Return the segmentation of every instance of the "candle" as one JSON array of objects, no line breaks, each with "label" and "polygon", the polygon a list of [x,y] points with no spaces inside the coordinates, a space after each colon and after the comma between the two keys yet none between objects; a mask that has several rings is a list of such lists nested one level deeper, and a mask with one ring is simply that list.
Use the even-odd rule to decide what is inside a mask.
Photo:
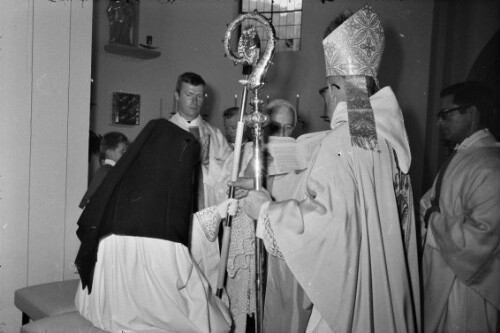
[{"label": "candle", "polygon": [[235,94],[234,99],[234,105],[235,107],[238,106],[238,96],[239,95]]},{"label": "candle", "polygon": [[299,99],[300,97],[298,93],[296,96],[296,111],[298,114],[299,110]]},{"label": "candle", "polygon": [[270,99],[270,97],[268,94],[266,97],[266,104],[268,104]]}]

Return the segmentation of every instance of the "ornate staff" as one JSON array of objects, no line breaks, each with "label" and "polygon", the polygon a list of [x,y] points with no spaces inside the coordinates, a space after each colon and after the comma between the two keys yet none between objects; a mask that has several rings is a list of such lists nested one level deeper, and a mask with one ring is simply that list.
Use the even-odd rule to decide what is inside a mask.
[{"label": "ornate staff", "polygon": [[[238,177],[244,124],[243,120],[248,89],[255,95],[251,101],[253,112],[247,117],[246,121],[253,131],[254,137],[254,170],[255,190],[261,190],[263,181],[262,144],[262,129],[268,122],[268,117],[261,112],[262,101],[258,97],[259,89],[265,85],[264,79],[274,53],[275,43],[275,32],[273,27],[264,16],[256,12],[239,15],[229,26],[224,37],[224,47],[227,56],[236,63],[241,63],[254,65],[252,70],[245,80],[240,80],[244,87],[236,138],[232,176],[232,180],[236,181]],[[264,250],[262,242],[259,238],[255,238],[255,261],[256,276],[255,280],[256,294],[256,308],[255,329],[256,333],[263,333],[263,312],[264,306],[263,283],[263,258]],[[229,46],[232,31],[244,20],[254,20],[262,24],[267,34],[267,46],[261,59],[255,64],[259,54],[258,36],[253,27],[243,30],[238,49],[240,56],[235,56]],[[217,294],[221,296],[226,272],[230,236],[231,218],[228,217],[225,222],[217,288]],[[230,197],[234,197],[234,189],[230,188]]]}]

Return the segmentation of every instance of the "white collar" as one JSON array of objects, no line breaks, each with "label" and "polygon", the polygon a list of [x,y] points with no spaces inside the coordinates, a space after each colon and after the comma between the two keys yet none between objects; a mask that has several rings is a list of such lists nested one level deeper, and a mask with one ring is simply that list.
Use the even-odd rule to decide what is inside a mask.
[{"label": "white collar", "polygon": [[200,114],[199,116],[191,121],[188,121],[178,113],[177,113],[172,116],[176,122],[184,128],[194,127],[199,126],[201,125],[203,120]]},{"label": "white collar", "polygon": [[108,165],[113,166],[117,163],[113,160],[109,159],[105,159],[103,163],[103,165]]},{"label": "white collar", "polygon": [[459,150],[466,149],[473,145],[478,141],[488,136],[490,136],[490,131],[486,128],[477,131],[462,141],[462,143],[458,144],[455,145],[454,150]]}]

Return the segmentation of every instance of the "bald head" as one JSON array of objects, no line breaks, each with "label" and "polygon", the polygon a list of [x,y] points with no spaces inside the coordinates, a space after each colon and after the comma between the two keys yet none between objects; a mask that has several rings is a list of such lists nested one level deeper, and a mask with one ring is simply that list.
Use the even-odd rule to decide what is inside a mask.
[{"label": "bald head", "polygon": [[270,119],[270,123],[268,127],[269,135],[272,136],[290,137],[294,131],[297,121],[297,116],[296,111],[292,104],[285,100],[280,99],[276,99],[267,104],[265,111],[269,115]]}]

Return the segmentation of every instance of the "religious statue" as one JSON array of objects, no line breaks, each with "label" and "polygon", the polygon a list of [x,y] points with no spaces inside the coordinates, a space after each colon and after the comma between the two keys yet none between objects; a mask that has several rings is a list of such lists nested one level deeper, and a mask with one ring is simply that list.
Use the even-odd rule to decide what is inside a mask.
[{"label": "religious statue", "polygon": [[119,44],[132,45],[131,38],[131,31],[133,26],[135,13],[133,6],[129,2],[129,0],[110,0],[109,4],[107,8],[107,14],[109,22],[110,30],[110,36],[109,43],[111,44],[115,43]]},{"label": "religious statue", "polygon": [[260,53],[260,40],[256,30],[254,26],[250,25],[242,30],[240,38],[238,42],[238,55],[243,58],[245,63],[251,65],[256,65],[259,59]]}]

